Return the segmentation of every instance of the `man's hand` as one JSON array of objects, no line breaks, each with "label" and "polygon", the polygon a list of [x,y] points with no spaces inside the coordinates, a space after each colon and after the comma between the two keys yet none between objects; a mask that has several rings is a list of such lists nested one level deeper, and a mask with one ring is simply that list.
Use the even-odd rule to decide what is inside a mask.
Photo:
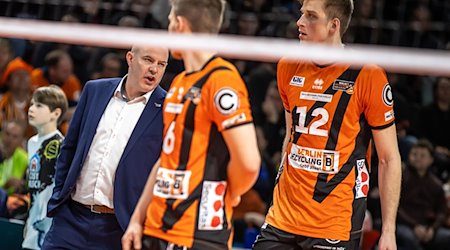
[{"label": "man's hand", "polygon": [[395,250],[397,249],[396,242],[395,233],[382,233],[379,241],[378,248],[380,250]]},{"label": "man's hand", "polygon": [[[7,202],[7,208],[9,213],[11,213],[18,208],[26,204],[26,196],[24,195],[12,195],[8,197]],[[22,197],[23,196],[25,197]]]},{"label": "man's hand", "polygon": [[426,242],[428,242],[432,240],[434,235],[434,228],[432,227],[430,227],[426,230],[424,240]]},{"label": "man's hand", "polygon": [[426,227],[421,225],[418,225],[414,227],[414,232],[416,236],[419,240],[420,241],[424,242],[425,240],[426,242],[426,237],[427,229]]},{"label": "man's hand", "polygon": [[125,233],[122,238],[122,246],[123,250],[140,250],[142,247],[142,243],[143,227],[141,224],[134,222],[130,222],[130,223]]}]

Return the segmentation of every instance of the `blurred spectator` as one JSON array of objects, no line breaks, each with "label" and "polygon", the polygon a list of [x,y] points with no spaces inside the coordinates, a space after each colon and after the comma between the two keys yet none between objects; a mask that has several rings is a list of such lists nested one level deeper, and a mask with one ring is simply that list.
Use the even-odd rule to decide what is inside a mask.
[{"label": "blurred spectator", "polygon": [[276,64],[265,63],[261,63],[250,71],[246,80],[252,112],[254,116],[256,122],[262,124],[264,121],[264,117],[262,109],[262,104],[266,97],[267,90],[269,86],[276,78]]},{"label": "blurred spectator", "polygon": [[[125,59],[128,51],[127,49],[98,47],[92,49],[91,55],[87,63],[87,67],[90,71],[91,78],[96,71],[101,71],[102,69],[98,67],[98,62],[103,60],[106,55],[111,53],[116,54],[120,61],[120,71],[119,75],[122,76],[128,73],[128,65]],[[141,25],[140,21],[134,16],[129,16],[125,15],[120,18],[117,25],[121,27],[140,27]],[[119,13],[118,15],[123,15]]]},{"label": "blurred spectator", "polygon": [[422,3],[423,4],[419,4],[413,9],[411,19],[407,28],[403,33],[401,37],[400,45],[403,46],[423,48],[428,48],[432,49],[443,48],[443,44],[431,31],[431,12],[428,6]]},{"label": "blurred spectator", "polygon": [[160,23],[163,29],[167,28],[168,24],[168,17],[170,10],[170,1],[164,0],[153,0],[153,2],[150,8],[150,12],[151,12],[153,17]]},{"label": "blurred spectator", "polygon": [[[47,55],[51,52],[55,50],[61,50],[67,52],[73,62],[73,72],[80,81],[80,82],[84,82],[88,80],[89,73],[88,69],[88,65],[86,62],[90,56],[90,52],[88,47],[77,45],[56,43],[52,42],[40,42],[36,44],[31,57],[31,61],[32,65],[36,68],[45,66],[45,59]],[[71,23],[81,23],[78,15],[74,13],[66,13],[61,19],[61,21]]]},{"label": "blurred spectator", "polygon": [[439,77],[434,86],[434,103],[424,107],[420,111],[417,118],[415,126],[418,137],[423,137],[428,139],[436,146],[435,153],[436,153],[435,162],[440,173],[440,177],[444,182],[448,181],[450,169],[450,100],[450,78],[446,77]]},{"label": "blurred spectator", "polygon": [[79,4],[71,5],[67,12],[71,13],[74,13],[74,15],[78,16],[81,22],[85,23],[89,23],[98,24],[103,23],[104,12],[100,7],[101,1],[99,0],[81,0],[76,2]]},{"label": "blurred spectator", "polygon": [[16,58],[10,62],[7,66],[3,76],[5,80],[7,90],[0,100],[0,124],[5,120],[17,119],[26,122],[27,120],[27,114],[29,103],[29,99],[31,91],[31,77],[32,67],[19,58]]},{"label": "blurred spectator", "polygon": [[402,162],[406,162],[408,158],[409,151],[412,145],[417,142],[417,138],[413,134],[410,127],[414,116],[417,112],[419,108],[418,104],[415,105],[408,101],[404,94],[403,88],[407,88],[407,86],[401,86],[402,83],[400,82],[401,76],[398,74],[389,73],[388,76],[389,82],[392,87],[393,96],[395,104],[394,106],[395,118],[400,155],[401,155]]},{"label": "blurred spectator", "polygon": [[[23,121],[15,120],[11,120],[9,121],[4,121],[2,125],[2,135],[0,145],[0,188],[4,188],[6,183],[13,178],[19,180],[23,180],[24,176],[28,163],[28,158],[26,151],[21,147],[24,143],[24,137],[26,125]],[[14,185],[10,185],[12,188],[17,189]],[[7,190],[11,192],[15,190],[13,190]]]},{"label": "blurred spectator", "polygon": [[255,13],[250,12],[246,12],[244,13],[239,13],[234,28],[232,32],[239,35],[252,36],[256,36],[260,27],[259,28],[260,21],[258,17]]},{"label": "blurred spectator", "polygon": [[161,29],[161,24],[156,20],[154,18],[150,11],[151,6],[148,4],[142,3],[146,1],[134,1],[129,3],[129,7],[122,10],[118,12],[113,16],[111,20],[112,24],[116,24],[121,27],[135,27],[133,28],[142,27],[156,29]]},{"label": "blurred spectator", "polygon": [[[257,181],[249,191],[242,195],[240,204],[234,209],[233,218],[235,233],[234,242],[244,246],[245,247],[250,247],[259,231],[258,229],[263,223],[265,219],[265,215],[272,199],[273,190],[275,182],[275,178],[276,172],[271,160],[267,154],[266,150],[267,144],[262,128],[259,126],[255,127],[259,151],[261,156],[261,167]],[[253,231],[255,233],[248,234]],[[253,239],[249,239],[250,236]]]},{"label": "blurred spectator", "polygon": [[268,141],[268,145],[266,151],[271,156],[272,162],[278,164],[281,160],[281,150],[284,137],[282,136],[285,132],[285,122],[284,109],[281,98],[278,93],[277,83],[274,79],[270,84],[267,90],[264,100],[262,104],[263,119],[261,120],[265,121],[262,126],[266,140]]},{"label": "blurred spectator", "polygon": [[27,196],[25,195],[16,194],[12,195],[8,195],[6,191],[0,188],[0,217],[6,218],[10,218],[16,209],[17,209],[27,204]]},{"label": "blurred spectator", "polygon": [[399,245],[411,250],[420,249],[446,250],[450,244],[450,230],[443,228],[445,222],[447,210],[445,197],[443,188],[441,183],[429,170],[433,163],[433,149],[431,143],[425,140],[420,140],[411,149],[409,156],[408,163],[403,175],[402,186],[402,193],[398,213],[397,238]]},{"label": "blurred spectator", "polygon": [[78,101],[81,89],[81,85],[79,80],[73,73],[73,64],[71,58],[67,52],[60,50],[54,50],[48,54],[45,58],[45,65],[44,67],[33,70],[32,75],[32,84],[34,88],[45,86],[49,86],[50,84],[54,84],[62,88],[67,97],[69,101],[69,106],[74,107]]},{"label": "blurred spectator", "polygon": [[362,43],[364,44],[369,43],[373,43],[378,40],[377,34],[378,30],[374,22],[374,18],[375,2],[372,0],[362,0],[355,2],[355,7],[354,16],[352,20],[352,24],[349,29],[352,38],[348,38],[348,35],[346,35],[346,42],[358,43]]},{"label": "blurred spectator", "polygon": [[13,53],[10,41],[9,40],[4,38],[0,38],[0,92],[4,92],[5,90],[6,81],[5,72],[9,63],[13,58]]},{"label": "blurred spectator", "polygon": [[121,59],[117,54],[113,53],[109,53],[104,56],[103,57],[100,63],[101,67],[99,71],[93,73],[91,77],[91,79],[107,78],[119,77],[121,72]]},{"label": "blurred spectator", "polygon": [[126,15],[124,16],[122,16],[117,23],[119,27],[129,27],[133,28],[142,27],[142,25],[138,18],[134,16]]}]

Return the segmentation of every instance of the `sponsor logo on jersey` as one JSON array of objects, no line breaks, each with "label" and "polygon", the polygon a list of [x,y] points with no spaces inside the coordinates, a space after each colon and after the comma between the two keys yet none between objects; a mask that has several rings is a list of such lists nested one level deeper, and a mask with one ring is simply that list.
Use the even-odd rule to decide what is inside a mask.
[{"label": "sponsor logo on jersey", "polygon": [[382,98],[385,105],[390,107],[393,106],[393,98],[392,89],[388,82],[386,83],[383,89],[382,94]]},{"label": "sponsor logo on jersey", "polygon": [[325,239],[328,243],[333,244],[337,244],[341,241],[339,240],[329,239]]},{"label": "sponsor logo on jersey", "polygon": [[385,116],[385,121],[388,121],[393,119],[394,117],[394,112],[395,111],[391,110],[389,111],[384,114]]},{"label": "sponsor logo on jersey", "polygon": [[325,102],[331,102],[333,96],[329,94],[323,94],[308,92],[304,92],[302,91],[300,95],[300,99],[307,100]]},{"label": "sponsor logo on jersey", "polygon": [[316,79],[313,84],[312,89],[321,90],[322,90],[324,82],[323,79]]},{"label": "sponsor logo on jersey", "polygon": [[179,114],[182,112],[184,105],[185,104],[179,103],[170,103],[170,102],[166,104],[164,111],[168,113]]},{"label": "sponsor logo on jersey", "polygon": [[315,244],[317,245],[313,245],[313,249],[331,250],[346,250],[346,247],[336,246],[323,245],[319,245]]},{"label": "sponsor logo on jersey", "polygon": [[184,97],[185,100],[189,100],[196,105],[200,102],[201,98],[201,89],[197,87],[194,86],[190,88]]},{"label": "sponsor logo on jersey", "polygon": [[166,250],[187,250],[187,247],[185,246],[176,245],[173,243],[168,243]]},{"label": "sponsor logo on jersey", "polygon": [[180,101],[181,101],[183,97],[184,89],[185,88],[181,87],[178,89],[177,99]]},{"label": "sponsor logo on jersey", "polygon": [[191,176],[191,171],[173,170],[167,169],[160,167],[157,173],[156,180],[153,191],[153,194],[160,197],[168,199],[186,199],[188,196],[189,181]]},{"label": "sponsor logo on jersey", "polygon": [[40,189],[41,187],[41,182],[39,176],[40,171],[41,167],[41,158],[38,154],[34,154],[30,160],[30,165],[28,175],[28,188],[32,190]]},{"label": "sponsor logo on jersey", "polygon": [[167,93],[166,98],[168,99],[172,97],[176,90],[176,87],[172,87]]},{"label": "sponsor logo on jersey", "polygon": [[227,185],[226,181],[203,181],[202,196],[200,202],[199,212],[198,227],[199,230],[222,230],[224,221],[224,197]]},{"label": "sponsor logo on jersey", "polygon": [[356,165],[358,173],[356,180],[355,187],[355,199],[363,198],[367,197],[369,189],[369,174],[367,168],[365,164],[365,159],[360,159],[356,161]]},{"label": "sponsor logo on jersey", "polygon": [[226,115],[230,114],[236,111],[239,106],[239,97],[235,90],[228,88],[223,88],[218,91],[215,95],[214,99],[216,107],[221,114]]},{"label": "sponsor logo on jersey", "polygon": [[45,158],[45,159],[50,160],[55,159],[58,155],[59,151],[60,141],[58,140],[51,140],[50,143],[49,141],[45,147],[43,154]]},{"label": "sponsor logo on jersey", "polygon": [[303,147],[299,146],[295,144],[292,144],[290,153],[288,157],[289,163],[292,167],[312,172],[325,173],[330,174],[334,174],[338,172],[339,162],[339,153],[335,151],[329,150],[325,150]]},{"label": "sponsor logo on jersey", "polygon": [[291,80],[290,83],[290,85],[299,87],[303,87],[304,86],[305,78],[306,77],[298,76],[294,75]]},{"label": "sponsor logo on jersey", "polygon": [[246,117],[245,113],[241,113],[241,114],[236,115],[222,122],[222,126],[225,128],[228,128],[236,124],[238,124],[242,122],[246,121],[247,118]]},{"label": "sponsor logo on jersey", "polygon": [[348,94],[350,94],[350,95],[354,93],[354,85],[355,83],[351,81],[347,81],[338,79],[336,79],[333,84],[332,87],[333,90],[340,91],[344,91]]}]

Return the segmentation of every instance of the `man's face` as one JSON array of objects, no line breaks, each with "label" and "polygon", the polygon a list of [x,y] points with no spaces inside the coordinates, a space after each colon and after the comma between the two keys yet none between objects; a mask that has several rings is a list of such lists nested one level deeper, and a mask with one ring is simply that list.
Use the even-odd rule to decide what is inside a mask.
[{"label": "man's face", "polygon": [[8,47],[4,46],[0,46],[0,70],[2,70],[8,63],[12,58],[12,56],[11,52]]},{"label": "man's face", "polygon": [[136,48],[131,51],[127,53],[127,61],[129,66],[128,77],[131,81],[129,83],[135,85],[140,93],[146,93],[156,88],[160,82],[165,71],[167,64],[168,57],[168,53],[167,49],[161,48]]},{"label": "man's face", "polygon": [[433,158],[429,151],[425,148],[421,147],[414,147],[410,150],[409,157],[409,164],[413,167],[418,171],[422,171],[426,170],[431,166],[433,162]]},{"label": "man's face", "polygon": [[327,42],[331,38],[330,31],[332,24],[331,20],[327,16],[324,7],[324,0],[305,0],[300,10],[301,12],[301,16],[297,22],[299,33],[299,38],[301,41],[314,42],[320,42],[318,43]]},{"label": "man's face", "polygon": [[5,152],[8,155],[12,155],[12,154],[15,150],[17,147],[21,146],[22,143],[24,138],[24,132],[22,128],[17,124],[13,122],[10,122],[5,126],[2,137],[3,144]]},{"label": "man's face", "polygon": [[436,91],[436,96],[438,101],[449,103],[450,101],[450,78],[440,78],[438,84]]},{"label": "man's face", "polygon": [[56,82],[51,82],[51,84],[62,84],[68,80],[73,71],[73,66],[71,58],[64,56],[63,55],[57,65],[51,69],[50,74],[51,81],[55,81]]},{"label": "man's face", "polygon": [[11,93],[17,98],[19,98],[19,101],[24,101],[24,99],[28,99],[31,89],[31,79],[30,75],[27,71],[21,70],[19,70],[12,73],[11,73],[9,81],[9,85]]},{"label": "man's face", "polygon": [[120,75],[121,63],[119,60],[109,59],[111,60],[106,60],[103,65],[102,73],[102,77],[104,78],[108,78],[117,77]]}]

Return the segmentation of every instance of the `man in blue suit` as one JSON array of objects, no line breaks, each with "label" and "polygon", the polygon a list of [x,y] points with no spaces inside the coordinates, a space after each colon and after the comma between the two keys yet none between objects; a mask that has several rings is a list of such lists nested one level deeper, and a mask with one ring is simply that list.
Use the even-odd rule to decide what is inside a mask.
[{"label": "man in blue suit", "polygon": [[159,156],[162,143],[163,124],[162,119],[162,104],[166,93],[159,85],[168,62],[168,50],[160,48],[147,48],[134,46],[127,54],[128,74],[122,78],[103,79],[90,81],[86,83],[56,164],[55,188],[48,205],[48,216],[53,218],[53,222],[42,249],[122,249],[120,241],[143,189],[152,167]]}]

